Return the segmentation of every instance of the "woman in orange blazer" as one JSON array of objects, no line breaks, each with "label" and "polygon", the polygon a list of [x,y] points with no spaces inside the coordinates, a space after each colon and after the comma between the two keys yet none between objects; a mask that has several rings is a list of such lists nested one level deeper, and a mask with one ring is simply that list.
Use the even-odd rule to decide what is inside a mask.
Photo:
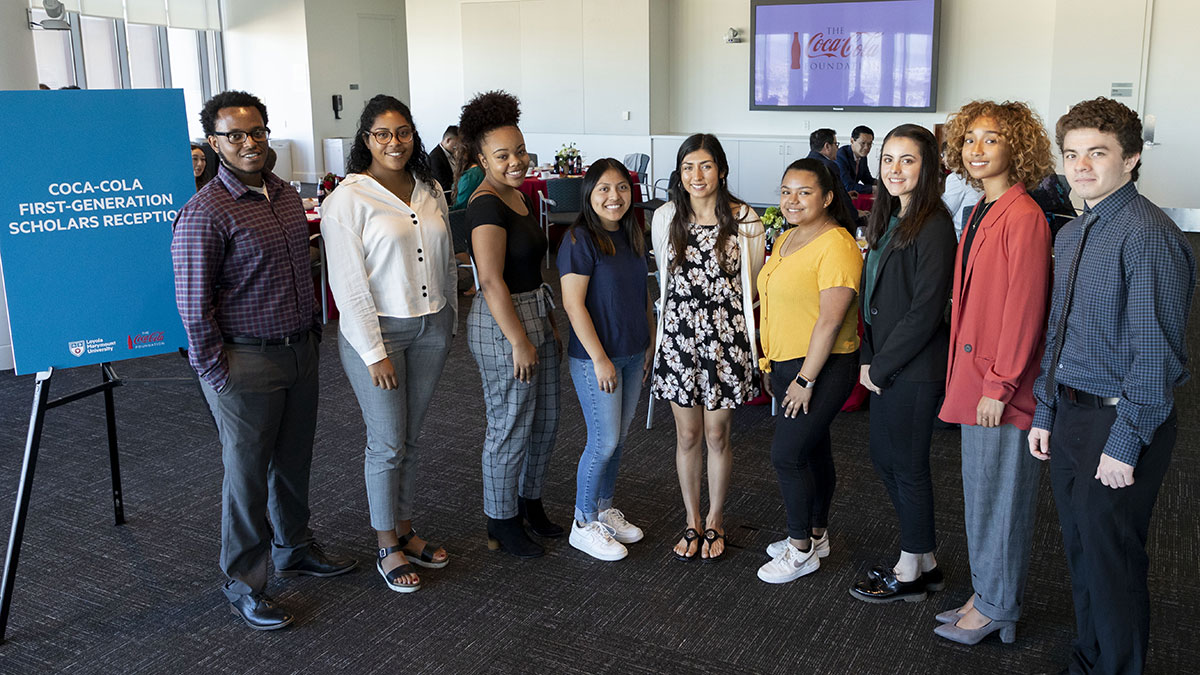
[{"label": "woman in orange blazer", "polygon": [[940,419],[961,425],[965,518],[974,594],[961,606],[938,614],[937,635],[965,644],[974,644],[997,630],[1003,642],[1013,642],[1028,568],[1040,466],[1024,451],[1035,405],[1033,388],[1043,347],[1051,279],[1051,235],[1045,216],[1024,187],[1035,184],[1053,169],[1049,140],[1039,117],[1024,103],[973,101],[951,116],[946,128],[948,166],[985,193],[964,226],[955,261],[946,392]]}]

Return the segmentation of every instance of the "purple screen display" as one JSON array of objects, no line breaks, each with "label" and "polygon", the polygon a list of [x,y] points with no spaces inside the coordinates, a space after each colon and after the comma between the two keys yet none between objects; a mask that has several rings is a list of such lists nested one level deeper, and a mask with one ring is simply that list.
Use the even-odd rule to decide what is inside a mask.
[{"label": "purple screen display", "polygon": [[845,2],[756,6],[753,104],[757,106],[803,106],[921,108],[932,106],[935,0],[892,0],[881,2]]}]

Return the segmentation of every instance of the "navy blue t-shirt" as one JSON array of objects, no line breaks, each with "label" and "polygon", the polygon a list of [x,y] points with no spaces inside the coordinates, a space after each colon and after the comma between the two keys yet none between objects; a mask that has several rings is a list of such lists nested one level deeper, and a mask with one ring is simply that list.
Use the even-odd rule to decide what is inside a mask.
[{"label": "navy blue t-shirt", "polygon": [[[563,237],[557,256],[557,266],[560,275],[577,274],[590,277],[585,298],[585,306],[594,325],[601,344],[609,358],[627,357],[644,352],[649,346],[649,329],[646,311],[648,266],[645,257],[636,255],[621,232],[613,233],[610,237],[615,249],[615,255],[606,255],[599,251],[589,231],[579,226]],[[591,359],[572,326],[567,356],[574,358]]]}]

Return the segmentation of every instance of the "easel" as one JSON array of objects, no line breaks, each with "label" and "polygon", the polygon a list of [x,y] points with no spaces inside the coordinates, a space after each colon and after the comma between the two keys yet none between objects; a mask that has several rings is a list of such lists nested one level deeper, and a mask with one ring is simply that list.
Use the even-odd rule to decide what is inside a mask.
[{"label": "easel", "polygon": [[34,474],[46,412],[51,409],[99,393],[104,393],[115,524],[119,526],[125,523],[119,465],[113,389],[125,383],[114,373],[110,362],[101,363],[102,382],[92,387],[49,401],[49,385],[54,372],[53,368],[37,373],[33,403],[22,468],[4,567],[2,586],[0,586],[0,644],[4,640],[16,576],[18,560],[29,504]]}]

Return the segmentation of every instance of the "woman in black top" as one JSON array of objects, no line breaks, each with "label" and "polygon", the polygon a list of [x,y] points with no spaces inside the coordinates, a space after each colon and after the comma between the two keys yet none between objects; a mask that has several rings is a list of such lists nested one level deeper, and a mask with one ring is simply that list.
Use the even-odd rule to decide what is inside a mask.
[{"label": "woman in black top", "polygon": [[483,452],[484,510],[488,517],[489,549],[501,549],[524,559],[543,555],[543,547],[529,538],[523,526],[524,519],[538,536],[559,537],[565,531],[547,519],[541,501],[541,492],[558,426],[560,336],[549,310],[553,307],[547,288],[543,286],[540,264],[548,244],[528,201],[518,189],[524,179],[529,160],[519,127],[519,103],[513,95],[497,91],[478,95],[463,107],[459,128],[465,152],[476,158],[486,177],[472,195],[466,213],[470,233],[469,246],[475,260],[480,287],[468,318],[468,346],[480,369],[487,412],[487,429]]},{"label": "woman in black top", "polygon": [[870,405],[870,450],[873,463],[888,492],[899,519],[901,552],[895,567],[876,566],[850,589],[853,596],[866,602],[921,601],[930,590],[942,590],[944,580],[933,553],[935,546],[932,485],[928,461],[933,421],[944,386],[948,348],[948,327],[945,322],[956,244],[953,222],[940,197],[943,186],[934,134],[919,125],[904,124],[891,131],[884,141],[877,185],[867,235],[870,247],[863,272],[861,308],[864,330],[860,354],[860,381],[873,395]]}]

